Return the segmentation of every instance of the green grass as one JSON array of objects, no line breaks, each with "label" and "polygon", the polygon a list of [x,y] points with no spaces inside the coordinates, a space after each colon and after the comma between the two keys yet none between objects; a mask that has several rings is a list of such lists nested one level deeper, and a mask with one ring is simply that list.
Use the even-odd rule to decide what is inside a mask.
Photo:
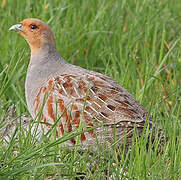
[{"label": "green grass", "polygon": [[137,142],[130,152],[126,153],[122,152],[120,162],[113,158],[107,148],[104,152],[99,151],[91,154],[86,150],[78,152],[76,148],[72,152],[60,146],[64,140],[69,139],[72,135],[68,135],[60,140],[56,140],[52,136],[49,140],[45,138],[39,141],[28,131],[26,136],[23,128],[20,123],[17,129],[10,134],[11,141],[6,146],[0,138],[0,179],[41,179],[48,178],[53,179],[70,178],[74,179],[84,173],[87,179],[109,179],[113,174],[116,180],[120,177],[124,179],[181,179],[181,150],[179,142],[181,127],[181,43],[180,35],[181,23],[181,4],[180,0],[161,0],[157,1],[151,0],[65,0],[59,0],[25,1],[15,0],[7,1],[2,0],[0,10],[0,123],[0,130],[7,125],[8,109],[13,106],[15,107],[15,118],[23,115],[30,116],[26,106],[24,91],[25,76],[30,54],[28,46],[21,36],[13,32],[8,32],[9,27],[28,17],[35,17],[44,20],[51,26],[55,36],[58,50],[62,57],[69,62],[91,70],[97,71],[107,75],[113,78],[134,95],[139,102],[153,115],[155,123],[159,125],[165,131],[169,138],[168,144],[164,147],[162,155],[150,148],[146,152],[144,138]]}]

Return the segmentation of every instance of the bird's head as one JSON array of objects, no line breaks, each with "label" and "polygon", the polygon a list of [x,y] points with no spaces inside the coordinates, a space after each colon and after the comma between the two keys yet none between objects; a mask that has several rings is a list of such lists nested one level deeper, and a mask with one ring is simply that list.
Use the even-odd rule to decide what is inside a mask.
[{"label": "bird's head", "polygon": [[24,38],[28,43],[30,47],[32,56],[38,51],[39,51],[41,47],[42,47],[46,44],[55,44],[55,42],[53,34],[50,28],[47,24],[42,21],[38,19],[32,18],[27,18],[29,19],[25,19],[19,23],[14,25],[9,28],[9,30],[13,30],[18,32],[18,33],[24,37]]}]

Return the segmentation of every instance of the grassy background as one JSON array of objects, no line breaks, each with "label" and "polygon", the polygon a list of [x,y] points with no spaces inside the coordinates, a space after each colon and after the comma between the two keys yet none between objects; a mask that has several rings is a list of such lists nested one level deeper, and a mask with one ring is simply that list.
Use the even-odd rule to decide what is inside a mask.
[{"label": "grassy background", "polygon": [[44,139],[37,142],[34,136],[33,137],[29,131],[25,137],[23,128],[19,128],[10,135],[11,139],[8,145],[4,145],[1,137],[0,142],[0,179],[35,179],[40,179],[49,178],[53,179],[68,178],[74,178],[80,176],[82,172],[89,179],[108,179],[112,177],[126,179],[177,179],[181,178],[181,147],[179,150],[179,142],[175,143],[177,135],[180,139],[181,123],[181,46],[180,40],[181,20],[180,12],[181,8],[181,4],[180,0],[161,0],[157,1],[151,0],[75,0],[46,0],[38,1],[2,0],[0,6],[0,118],[0,128],[7,126],[8,112],[9,107],[15,106],[15,118],[23,115],[30,116],[27,109],[24,94],[24,85],[27,67],[30,54],[28,46],[23,38],[13,32],[8,32],[9,27],[28,17],[35,17],[45,21],[51,26],[55,36],[58,50],[62,57],[69,62],[107,75],[113,78],[134,95],[139,102],[152,114],[157,124],[159,124],[169,136],[169,141],[162,154],[158,154],[150,149],[146,152],[143,139],[133,147],[133,150],[122,157],[120,162],[110,156],[109,152],[98,152],[91,155],[86,150],[80,153],[75,150],[70,152],[66,149],[61,147],[61,142],[57,142],[53,139],[50,140]]}]

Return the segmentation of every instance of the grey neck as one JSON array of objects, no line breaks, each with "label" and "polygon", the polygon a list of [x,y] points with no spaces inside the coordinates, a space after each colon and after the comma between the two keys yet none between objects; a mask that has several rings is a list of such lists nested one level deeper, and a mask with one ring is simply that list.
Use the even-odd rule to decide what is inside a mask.
[{"label": "grey neck", "polygon": [[33,55],[30,60],[30,63],[31,65],[36,64],[43,63],[44,65],[47,61],[52,60],[60,60],[62,59],[58,53],[56,49],[56,45],[51,43],[47,43],[43,45],[38,52]]},{"label": "grey neck", "polygon": [[50,75],[53,74],[59,70],[57,69],[63,69],[64,66],[66,66],[67,62],[65,62],[61,56],[59,54],[56,49],[56,46],[53,44],[45,44],[38,52],[31,57],[30,62],[28,67],[27,76],[29,78],[35,78],[37,79],[41,78],[45,78]]}]

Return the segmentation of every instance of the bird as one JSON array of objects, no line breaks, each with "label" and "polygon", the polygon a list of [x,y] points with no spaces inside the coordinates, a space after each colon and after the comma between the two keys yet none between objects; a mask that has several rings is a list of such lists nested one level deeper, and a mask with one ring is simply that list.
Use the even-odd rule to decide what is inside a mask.
[{"label": "bird", "polygon": [[[92,148],[96,150],[96,143],[103,145],[105,142],[110,146],[117,140],[119,144],[123,144],[125,137],[126,139],[126,146],[128,146],[132,143],[135,129],[140,138],[145,126],[150,128],[156,126],[153,121],[152,117],[148,115],[148,113],[144,107],[138,103],[134,97],[125,89],[115,81],[109,77],[98,72],[92,71],[66,62],[59,54],[56,48],[56,42],[52,31],[48,24],[36,18],[27,18],[9,28],[9,30],[13,30],[19,33],[27,42],[31,51],[31,56],[27,71],[25,86],[25,95],[28,109],[32,118],[35,119],[39,116],[41,121],[42,129],[46,132],[50,130],[55,125],[57,138],[60,138],[70,133],[81,132],[79,135],[80,145],[85,148]],[[73,136],[62,144],[66,146],[74,146],[78,138]]]}]

